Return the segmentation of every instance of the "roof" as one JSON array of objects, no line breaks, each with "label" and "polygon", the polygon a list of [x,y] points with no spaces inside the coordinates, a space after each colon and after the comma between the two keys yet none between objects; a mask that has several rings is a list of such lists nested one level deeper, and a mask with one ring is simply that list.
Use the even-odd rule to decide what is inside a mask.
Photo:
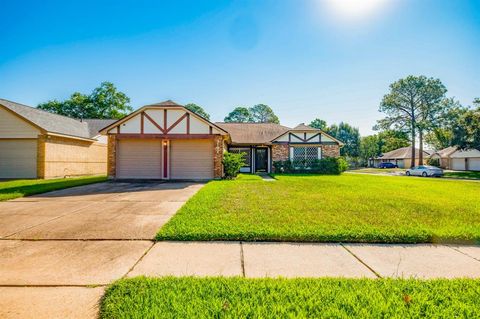
[{"label": "roof", "polygon": [[86,120],[82,121],[68,117],[52,113],[36,108],[3,99],[0,99],[0,104],[11,111],[15,113],[27,121],[47,132],[70,136],[90,139],[97,135],[98,135],[98,125],[100,125],[100,121],[109,121],[113,122],[115,120]]},{"label": "roof", "polygon": [[451,146],[446,148],[445,148],[434,153],[434,154],[438,154],[441,158],[445,158],[448,157],[459,148],[455,147],[457,146]]},{"label": "roof", "polygon": [[103,128],[117,121],[116,119],[83,119],[80,121],[88,123],[89,135],[92,137],[99,135],[99,131]]},{"label": "roof", "polygon": [[290,131],[313,131],[318,132],[316,131],[321,131],[321,130],[314,128],[310,126],[303,124],[305,123],[300,123]]},{"label": "roof", "polygon": [[463,150],[459,149],[451,154],[450,157],[453,158],[480,158],[480,150],[475,149],[471,149]]},{"label": "roof", "polygon": [[[383,154],[382,156],[381,156],[377,158],[384,159],[401,159],[412,158],[411,146],[407,146],[409,147],[405,147],[394,150],[391,151]],[[420,150],[419,149],[415,149],[415,158],[419,158],[419,154]],[[427,151],[423,151],[424,157],[427,157],[431,155]]]},{"label": "roof", "polygon": [[217,125],[230,134],[231,139],[233,144],[269,144],[272,140],[281,135],[291,130],[290,128],[279,124],[271,123],[232,123],[218,122]]}]

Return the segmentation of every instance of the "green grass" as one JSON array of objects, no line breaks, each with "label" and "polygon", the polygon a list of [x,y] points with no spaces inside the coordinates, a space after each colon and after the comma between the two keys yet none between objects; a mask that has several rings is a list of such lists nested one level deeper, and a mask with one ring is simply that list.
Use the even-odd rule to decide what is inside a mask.
[{"label": "green grass", "polygon": [[138,277],[118,281],[108,288],[102,301],[100,318],[226,318],[478,318],[480,314],[480,280],[437,280],[425,281],[410,279],[273,279],[214,278],[150,278]]},{"label": "green grass", "polygon": [[276,175],[277,181],[266,182],[255,176],[242,177],[233,181],[214,181],[209,183],[185,204],[179,211],[157,234],[157,240],[239,240],[343,242],[375,242],[398,243],[433,242],[461,242],[480,243],[480,183],[426,178],[398,177],[358,174],[344,174],[339,176],[324,176],[314,175],[300,176]]},{"label": "green grass", "polygon": [[45,180],[46,179],[24,180],[16,180],[0,182],[0,201],[12,199],[61,189],[93,183],[101,182],[107,180],[107,177],[103,176],[89,176],[89,177],[53,179]]},{"label": "green grass", "polygon": [[449,172],[444,172],[444,177],[454,178],[471,179],[480,179],[480,171],[447,171]]}]

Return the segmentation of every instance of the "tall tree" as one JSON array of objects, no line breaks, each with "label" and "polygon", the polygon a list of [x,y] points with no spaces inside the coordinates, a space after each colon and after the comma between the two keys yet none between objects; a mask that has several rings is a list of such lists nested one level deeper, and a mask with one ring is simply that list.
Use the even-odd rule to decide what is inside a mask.
[{"label": "tall tree", "polygon": [[463,149],[468,149],[472,148],[480,150],[480,106],[476,109],[467,111],[463,114],[454,130],[454,136],[453,140],[454,144],[458,146]]},{"label": "tall tree", "polygon": [[383,97],[379,110],[387,115],[385,118],[379,121],[379,126],[387,129],[392,127],[399,130],[407,130],[411,136],[411,144],[412,152],[411,167],[415,166],[416,150],[415,140],[416,140],[417,131],[421,132],[419,138],[420,148],[419,158],[423,157],[423,135],[424,131],[431,128],[431,123],[441,109],[437,105],[444,97],[446,90],[442,83],[438,79],[428,78],[424,76],[410,76],[399,80],[390,85],[390,92]]},{"label": "tall tree", "polygon": [[275,115],[273,111],[268,105],[262,104],[258,104],[250,108],[250,112],[252,117],[253,122],[264,123],[274,123],[279,124],[279,118]]},{"label": "tall tree", "polygon": [[385,153],[399,148],[405,147],[410,145],[410,141],[407,133],[402,131],[389,130],[385,130],[378,133],[378,140],[379,146],[381,153]]},{"label": "tall tree", "polygon": [[202,117],[208,120],[210,120],[210,115],[200,106],[194,103],[189,103],[184,106],[184,107],[192,112],[197,114]]},{"label": "tall tree", "polygon": [[341,122],[340,121],[339,125],[331,125],[327,130],[329,134],[336,138],[345,143],[345,144],[340,151],[342,156],[346,156],[355,158],[360,156],[360,134],[358,128],[353,127],[347,123]]},{"label": "tall tree", "polygon": [[361,138],[360,145],[360,152],[359,150],[361,160],[363,165],[368,164],[370,159],[378,156],[382,154],[381,149],[379,141],[378,135],[369,135],[371,136],[366,136]]},{"label": "tall tree", "polygon": [[110,82],[102,82],[100,86],[94,89],[90,95],[87,95],[76,92],[71,95],[69,99],[63,101],[53,100],[40,104],[36,107],[50,112],[74,118],[83,119],[87,118],[108,119],[118,119],[123,117],[133,110],[129,104],[130,100],[125,94],[117,90],[115,86]]},{"label": "tall tree", "polygon": [[317,118],[315,119],[308,125],[314,128],[319,129],[323,131],[326,131],[328,129],[327,122],[321,119]]},{"label": "tall tree", "polygon": [[245,107],[236,107],[233,111],[228,114],[224,119],[225,122],[233,122],[242,123],[251,122],[253,121],[251,113],[249,109]]}]

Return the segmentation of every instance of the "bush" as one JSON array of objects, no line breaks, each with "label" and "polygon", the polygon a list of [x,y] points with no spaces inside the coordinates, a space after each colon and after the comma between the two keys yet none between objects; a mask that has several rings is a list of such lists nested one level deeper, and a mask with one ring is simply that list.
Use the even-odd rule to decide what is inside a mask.
[{"label": "bush", "polygon": [[348,163],[344,158],[340,157],[338,158],[326,158],[315,160],[310,165],[306,165],[305,161],[293,161],[288,160],[284,161],[278,161],[272,162],[276,173],[305,173],[328,174],[339,174],[343,172],[348,168]]},{"label": "bush", "polygon": [[440,167],[440,160],[437,158],[430,158],[427,160],[427,164],[433,166]]},{"label": "bush", "polygon": [[242,153],[233,153],[225,152],[227,153],[224,153],[222,164],[223,162],[225,177],[227,179],[233,179],[237,176],[239,172],[241,167],[245,164],[243,158],[244,154]]}]

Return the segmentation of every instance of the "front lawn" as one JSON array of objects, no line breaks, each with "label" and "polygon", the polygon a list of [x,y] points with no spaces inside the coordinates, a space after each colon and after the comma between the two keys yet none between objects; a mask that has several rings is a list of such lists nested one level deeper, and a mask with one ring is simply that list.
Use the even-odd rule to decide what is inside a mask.
[{"label": "front lawn", "polygon": [[480,171],[447,171],[445,172],[444,173],[444,177],[454,178],[467,179],[480,179]]},{"label": "front lawn", "polygon": [[88,177],[52,179],[47,180],[43,179],[27,180],[16,180],[0,182],[0,201],[12,199],[27,196],[51,191],[71,187],[106,181],[108,177],[102,176],[88,176]]},{"label": "front lawn", "polygon": [[102,301],[100,318],[254,318],[477,318],[480,314],[480,280],[433,280],[429,281],[396,279],[254,279],[232,278],[149,278],[139,277],[118,281],[108,288]]},{"label": "front lawn", "polygon": [[233,181],[214,181],[209,183],[185,204],[179,211],[158,233],[157,240],[236,240],[346,242],[374,242],[397,243],[462,241],[472,243],[480,241],[480,183],[426,178],[396,177],[360,174],[345,174],[338,176],[325,176],[313,175],[299,176],[277,175],[277,181],[266,182],[255,176],[245,176]]}]

